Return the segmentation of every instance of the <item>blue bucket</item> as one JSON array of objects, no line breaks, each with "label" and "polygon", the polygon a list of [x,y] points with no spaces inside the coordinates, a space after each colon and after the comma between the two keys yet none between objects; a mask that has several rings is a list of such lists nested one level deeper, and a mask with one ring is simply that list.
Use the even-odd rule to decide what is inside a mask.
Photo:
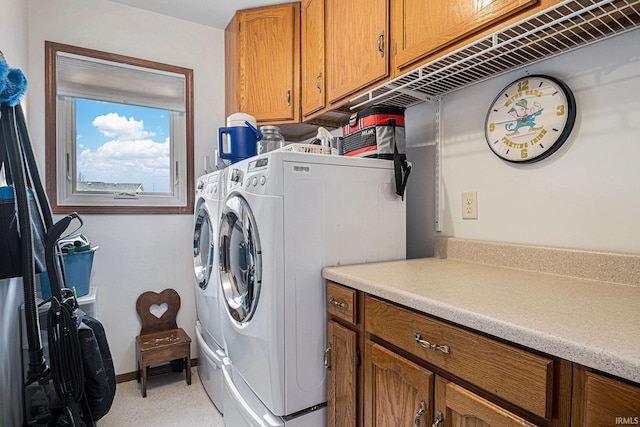
[{"label": "blue bucket", "polygon": [[[69,254],[63,254],[63,259],[66,278],[66,286],[71,289],[75,288],[76,296],[79,297],[89,294],[90,288],[90,279],[95,249]],[[49,299],[52,295],[50,282],[47,272],[43,272],[40,276],[41,291],[43,300]]]}]

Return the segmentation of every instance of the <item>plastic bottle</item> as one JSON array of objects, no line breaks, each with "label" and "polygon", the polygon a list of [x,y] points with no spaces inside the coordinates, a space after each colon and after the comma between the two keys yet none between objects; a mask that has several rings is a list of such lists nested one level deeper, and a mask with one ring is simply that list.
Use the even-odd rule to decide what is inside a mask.
[{"label": "plastic bottle", "polygon": [[285,141],[283,136],[281,135],[279,127],[275,126],[263,126],[259,129],[263,136],[262,139],[257,142],[257,154],[262,154],[281,148],[285,145]]}]

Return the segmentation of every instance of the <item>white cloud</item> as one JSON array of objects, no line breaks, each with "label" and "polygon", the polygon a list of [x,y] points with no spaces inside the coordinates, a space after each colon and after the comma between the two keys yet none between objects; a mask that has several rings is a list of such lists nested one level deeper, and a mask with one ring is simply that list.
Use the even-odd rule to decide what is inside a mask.
[{"label": "white cloud", "polygon": [[144,130],[144,123],[142,120],[136,121],[133,117],[127,118],[116,113],[109,113],[105,115],[97,116],[92,123],[104,136],[127,140],[145,139],[155,135],[155,133]]},{"label": "white cloud", "polygon": [[92,123],[105,136],[112,138],[94,150],[84,148],[77,158],[78,171],[89,181],[143,183],[148,191],[168,191],[170,170],[170,139],[166,138],[163,142],[154,141],[150,138],[156,134],[145,130],[143,121],[136,121],[132,116],[128,119],[115,113],[110,113],[95,118]]},{"label": "white cloud", "polygon": [[169,157],[169,140],[168,138],[162,143],[155,142],[149,139],[139,140],[114,140],[107,142],[98,148],[96,153],[99,157],[115,159],[126,159],[139,158],[154,159],[160,157]]}]

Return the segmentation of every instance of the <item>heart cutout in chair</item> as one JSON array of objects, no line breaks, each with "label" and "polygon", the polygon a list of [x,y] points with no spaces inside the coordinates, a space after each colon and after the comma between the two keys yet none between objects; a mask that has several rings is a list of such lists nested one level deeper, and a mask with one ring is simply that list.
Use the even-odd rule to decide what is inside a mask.
[{"label": "heart cutout in chair", "polygon": [[140,334],[143,335],[150,333],[169,330],[177,328],[176,318],[180,305],[180,297],[174,289],[168,288],[159,293],[148,291],[141,294],[136,301],[136,310],[141,320],[142,325]]},{"label": "heart cutout in chair", "polygon": [[167,303],[163,303],[159,305],[157,304],[152,304],[149,308],[149,312],[157,318],[160,319],[165,313],[168,309],[168,305]]}]

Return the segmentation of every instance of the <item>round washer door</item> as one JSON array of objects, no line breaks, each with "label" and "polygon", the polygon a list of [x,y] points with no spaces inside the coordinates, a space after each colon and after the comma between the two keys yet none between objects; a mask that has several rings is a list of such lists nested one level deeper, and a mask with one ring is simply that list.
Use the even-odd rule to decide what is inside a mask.
[{"label": "round washer door", "polygon": [[194,270],[194,274],[197,285],[203,290],[207,288],[212,273],[215,247],[215,243],[213,240],[213,231],[210,216],[205,204],[203,203],[199,208],[195,216],[194,227],[193,254]]},{"label": "round washer door", "polygon": [[256,223],[248,203],[242,196],[235,194],[227,198],[221,214],[219,253],[220,277],[225,305],[232,318],[239,322],[248,322],[254,314],[259,298],[262,272],[261,247]]}]

